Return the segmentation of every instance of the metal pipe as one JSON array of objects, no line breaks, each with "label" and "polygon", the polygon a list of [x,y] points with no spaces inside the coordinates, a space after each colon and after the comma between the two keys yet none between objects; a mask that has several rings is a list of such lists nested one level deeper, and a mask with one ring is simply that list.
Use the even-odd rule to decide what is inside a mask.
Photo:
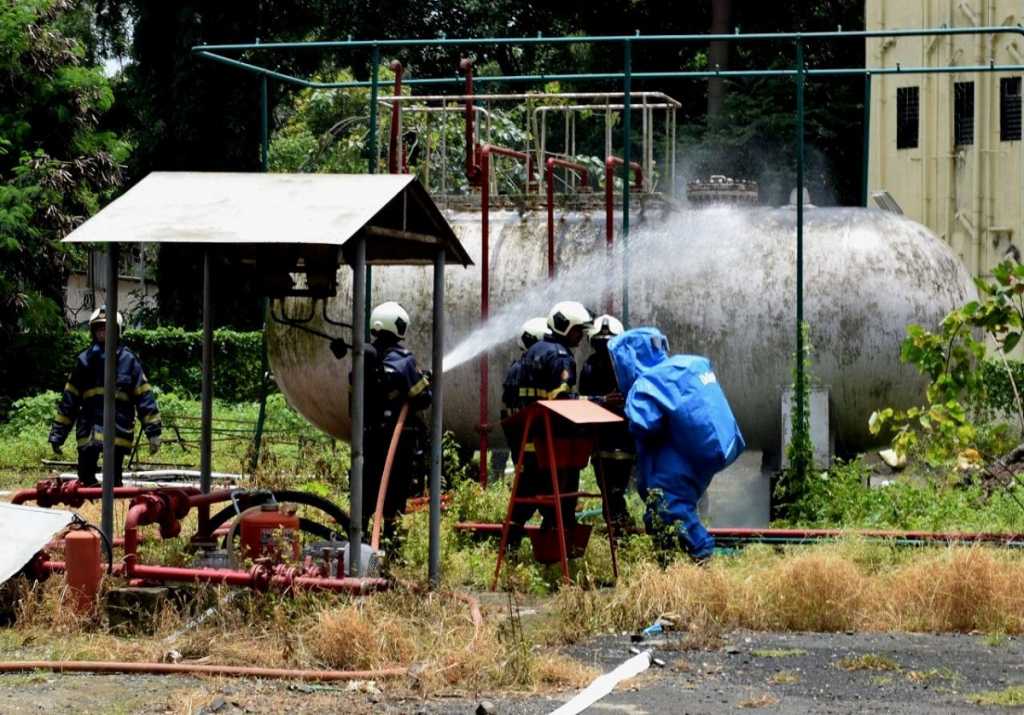
[{"label": "metal pipe", "polygon": [[[629,288],[630,274],[628,238],[630,227],[630,195],[628,177],[623,183],[622,221],[622,302],[621,321],[626,328],[630,328],[629,315]],[[624,107],[622,114],[623,120],[623,161],[626,166],[631,166],[632,145],[631,128],[631,96],[632,48],[631,39],[626,39],[623,44],[624,56],[623,89]]]},{"label": "metal pipe", "polygon": [[[368,174],[376,174],[379,163],[378,126],[377,101],[378,100],[379,82],[380,52],[376,44],[371,50],[371,96],[370,119],[367,138],[368,148]],[[364,316],[365,330],[369,333],[370,318],[372,307],[372,293],[373,271],[372,266],[366,266],[365,273],[365,305]]]},{"label": "metal pipe", "polygon": [[104,355],[103,445],[103,457],[102,482],[103,496],[101,518],[101,529],[109,541],[113,538],[113,492],[115,485],[117,460],[116,455],[116,439],[117,435],[116,414],[116,402],[118,353],[120,334],[120,326],[118,320],[118,282],[119,244],[113,241],[107,246],[108,260],[106,275],[106,313]]},{"label": "metal pipe", "polygon": [[[401,106],[398,102],[394,102],[391,107],[391,117],[389,151],[389,173],[397,174],[402,172],[404,163],[404,141],[399,149],[401,122]],[[390,62],[390,67],[395,74],[393,98],[401,97],[401,87],[404,70],[402,63],[397,59]]]},{"label": "metal pipe", "polygon": [[366,255],[365,236],[361,233],[355,237],[355,254],[353,263],[352,366],[353,380],[351,408],[352,418],[350,483],[350,516],[348,561],[351,575],[362,576],[362,561],[360,554],[362,539],[362,509],[363,487],[364,447],[365,356],[366,321],[362,319],[365,314],[367,305],[365,290],[366,268]]},{"label": "metal pipe", "polygon": [[[960,532],[938,532],[879,530],[810,529],[745,528],[708,528],[709,533],[717,539],[752,540],[770,539],[785,540],[815,540],[849,538],[858,538],[933,543],[975,543],[997,545],[1024,545],[1024,533]],[[472,522],[458,522],[454,528],[459,531],[500,534],[502,529],[502,523]],[[528,532],[541,529],[537,524],[522,527]]]},{"label": "metal pipe", "polygon": [[443,391],[444,373],[439,367],[443,364],[446,321],[444,308],[446,252],[442,247],[435,256],[433,298],[433,324],[432,328],[433,348],[432,363],[435,372],[432,382],[431,449],[431,467],[429,491],[430,508],[429,519],[429,540],[428,579],[432,588],[438,588],[441,581],[440,550],[441,536],[441,502],[443,455]]},{"label": "metal pipe", "polygon": [[[381,103],[420,101],[425,102],[459,102],[467,99],[467,95],[455,94],[437,94],[433,95],[404,95],[400,97],[386,97],[379,99]],[[476,100],[498,101],[503,100],[525,101],[523,100],[550,98],[553,94],[542,92],[525,92],[521,93],[497,93],[475,94],[470,97]],[[587,99],[606,100],[623,97],[621,92],[559,92],[556,96],[560,99]],[[677,100],[662,92],[646,91],[642,92],[632,92],[633,97],[639,99],[656,99],[675,108],[682,108],[682,104]],[[586,105],[574,105],[578,109],[591,109],[604,107],[607,102],[603,101],[599,103]],[[560,106],[545,107],[556,111]]]},{"label": "metal pipe", "polygon": [[[610,264],[613,255],[614,241],[614,181],[615,167],[625,163],[623,158],[610,155],[605,160],[605,199],[606,239],[606,253]],[[643,190],[643,169],[637,162],[630,162],[630,168],[634,173],[637,190]],[[610,275],[606,301],[606,309],[609,314],[614,313],[612,279]],[[628,171],[624,183],[628,184]]]},{"label": "metal pipe", "polygon": [[237,570],[171,567],[143,565],[135,565],[130,576],[135,579],[180,582],[217,584],[240,587],[257,588],[269,587],[284,590],[293,588],[298,589],[345,592],[359,595],[387,589],[390,583],[384,578],[328,578],[308,576],[299,576],[291,577],[273,574],[268,571],[264,578],[255,573]]},{"label": "metal pipe", "polygon": [[[796,44],[796,61],[798,72],[796,79],[796,142],[797,147],[796,228],[796,353],[794,411],[796,423],[801,431],[809,422],[804,412],[806,384],[804,350],[804,281],[803,270],[804,266],[803,243],[804,217],[804,166],[805,160],[804,117],[804,60],[803,43],[799,41]],[[800,454],[795,461],[797,483],[803,484],[808,466],[804,454]]]},{"label": "metal pipe", "polygon": [[[47,480],[40,483],[34,488],[20,490],[13,495],[10,503],[18,505],[28,502],[35,502],[43,507],[64,504],[75,507],[79,506],[86,501],[93,501],[104,498],[104,491],[102,487],[81,487],[77,480],[61,483],[57,483]],[[114,487],[112,498],[119,499],[133,498],[146,493],[159,492],[164,488],[151,489],[135,487]],[[198,490],[192,487],[173,487],[166,489],[198,495]]]},{"label": "metal pipe", "polygon": [[[261,351],[260,384],[258,413],[253,436],[252,457],[250,461],[250,472],[254,475],[258,467],[262,444],[262,440],[266,417],[268,363],[266,335],[266,323],[265,318],[268,307],[268,299],[264,296],[261,300]],[[269,171],[269,96],[268,79],[265,74],[261,76],[260,91],[260,168],[263,173]]]},{"label": "metal pipe", "polygon": [[554,169],[556,165],[567,169],[580,177],[583,188],[588,187],[588,178],[589,172],[587,166],[574,162],[552,157],[546,160],[547,221],[548,249],[548,279],[553,279],[556,273],[555,258],[554,213]]},{"label": "metal pipe", "polygon": [[473,61],[468,58],[461,58],[459,66],[460,70],[465,74],[465,132],[466,156],[465,173],[470,186],[479,186],[481,169],[477,162],[477,148],[475,140],[473,108],[474,104],[473,89]]},{"label": "metal pipe", "polygon": [[[200,49],[195,54],[220,63],[261,74],[304,88],[327,89],[346,89],[371,87],[371,81],[321,82],[305,80]],[[789,69],[770,70],[661,71],[632,73],[632,77],[639,80],[648,79],[705,79],[717,77],[734,78],[759,78],[796,76],[795,70]],[[525,83],[541,84],[550,82],[619,81],[624,78],[623,73],[569,73],[559,74],[488,76],[477,77],[476,82]],[[905,74],[941,74],[1003,72],[1022,72],[1024,64],[1006,65],[989,64],[976,66],[910,67],[873,68],[869,71],[874,75]],[[850,68],[827,68],[807,69],[804,74],[809,77],[826,76],[831,77],[864,75],[865,67]],[[411,86],[441,86],[457,84],[460,80],[456,78],[439,77],[406,80],[405,84]],[[998,30],[1024,35],[1024,31],[1006,27]]]},{"label": "metal pipe", "polygon": [[[481,323],[486,323],[489,317],[489,284],[490,280],[489,229],[490,176],[490,158],[492,154],[515,158],[524,162],[526,166],[528,185],[530,173],[530,156],[528,152],[522,152],[506,148],[485,144],[480,148],[479,155],[480,159],[479,174],[481,190]],[[480,450],[479,481],[482,486],[486,486],[488,479],[487,457],[489,445],[489,407],[488,403],[489,375],[489,366],[488,351],[483,351],[480,356]]]},{"label": "metal pipe", "polygon": [[872,78],[870,73],[866,73],[864,79],[863,136],[862,169],[862,184],[861,197],[863,206],[867,208],[869,200],[869,176],[870,154],[870,126],[871,104]]},{"label": "metal pipe", "polygon": [[250,678],[285,679],[308,681],[327,681],[370,680],[401,677],[408,673],[408,669],[400,667],[358,671],[287,669],[259,667],[174,663],[103,661],[61,661],[34,660],[30,661],[0,661],[0,672],[21,672],[42,670],[60,673],[73,672],[96,673],[138,673],[162,675],[172,675],[176,674]]},{"label": "metal pipe", "polygon": [[737,42],[741,41],[812,40],[905,37],[1014,33],[1024,35],[1022,26],[987,26],[983,27],[955,27],[803,32],[761,33],[695,34],[629,35],[533,37],[437,38],[410,38],[383,40],[360,40],[199,45],[192,48],[192,52],[217,51],[255,51],[289,49],[304,50],[328,48],[354,48],[378,45],[388,47],[524,45],[554,45],[583,43],[654,42]]},{"label": "metal pipe", "polygon": [[212,412],[213,390],[213,322],[211,249],[207,247],[203,249],[203,265],[202,368],[201,403],[200,466],[200,488],[203,493],[209,493],[211,485],[212,459]]}]

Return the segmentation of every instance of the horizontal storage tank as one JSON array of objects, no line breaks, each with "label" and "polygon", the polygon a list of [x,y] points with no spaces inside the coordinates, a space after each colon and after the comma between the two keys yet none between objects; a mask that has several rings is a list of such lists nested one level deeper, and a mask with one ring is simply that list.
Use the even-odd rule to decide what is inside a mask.
[{"label": "horizontal storage tank", "polygon": [[[795,209],[722,208],[674,211],[662,207],[635,214],[628,250],[630,269],[630,324],[657,326],[669,336],[671,350],[710,357],[750,447],[776,451],[780,440],[780,394],[791,382],[795,341]],[[805,315],[810,327],[812,381],[831,390],[835,434],[842,450],[858,450],[872,444],[866,423],[872,411],[885,405],[908,406],[922,400],[924,383],[913,367],[899,363],[900,344],[910,322],[935,329],[946,313],[976,296],[970,275],[948,246],[922,226],[900,215],[862,208],[807,208],[805,215]],[[616,315],[622,311],[620,244],[611,262],[607,261],[603,213],[571,213],[559,218],[557,248],[558,278],[547,282],[546,231],[543,214],[492,211],[490,247],[491,323],[480,331],[480,213],[453,213],[448,217],[477,266],[448,268],[446,284],[449,354],[470,335],[473,348],[490,344],[490,418],[498,417],[502,374],[517,352],[513,344],[520,324],[560,300],[579,300],[603,313],[609,283]],[[348,405],[350,358],[336,360],[323,339],[271,321],[267,330],[272,372],[290,403],[315,425],[338,438],[348,438],[350,427]],[[408,343],[424,367],[430,367],[431,269],[415,267],[379,267],[372,275],[372,304],[395,299],[408,309],[412,322]],[[462,362],[448,372],[444,424],[465,443],[476,442],[479,417],[479,357]],[[351,270],[341,271],[339,294],[328,307],[330,317],[347,321],[351,313]],[[288,315],[309,315],[308,301],[289,299]],[[317,317],[309,325],[327,333],[340,334]],[[579,365],[590,351],[586,343],[576,352]],[[471,355],[475,349],[459,349],[453,357]]]}]

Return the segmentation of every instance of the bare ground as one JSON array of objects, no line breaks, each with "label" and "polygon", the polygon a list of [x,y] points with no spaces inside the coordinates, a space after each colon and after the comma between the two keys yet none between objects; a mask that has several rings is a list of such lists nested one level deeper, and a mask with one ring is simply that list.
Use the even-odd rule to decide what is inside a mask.
[{"label": "bare ground", "polygon": [[[757,633],[741,631],[728,634],[720,648],[682,651],[671,637],[659,644],[658,653],[668,664],[626,684],[595,707],[592,712],[649,713],[730,713],[743,711],[781,713],[947,713],[1008,712],[1007,708],[975,705],[970,694],[1024,684],[1024,644],[1019,638],[994,640],[978,635],[842,634]],[[419,698],[406,682],[389,683],[319,684],[148,676],[27,674],[0,675],[0,712],[9,713],[374,713],[473,713],[482,697],[492,700],[498,713],[548,713],[573,693],[542,696],[454,693],[449,697]],[[568,649],[570,655],[606,671],[628,656],[629,638],[622,636],[605,636]]]}]

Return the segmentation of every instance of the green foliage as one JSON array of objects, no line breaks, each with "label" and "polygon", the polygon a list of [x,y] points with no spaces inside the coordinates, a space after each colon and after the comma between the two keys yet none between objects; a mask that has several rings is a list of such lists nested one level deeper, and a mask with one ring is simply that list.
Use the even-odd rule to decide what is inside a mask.
[{"label": "green foliage", "polygon": [[[776,485],[774,496],[778,502],[785,505],[805,492],[807,479],[813,465],[814,449],[810,431],[811,354],[812,350],[809,337],[809,326],[806,321],[799,326],[802,334],[803,355],[795,355],[793,373],[793,402],[791,406],[791,438],[786,447],[786,452],[789,466]],[[798,384],[797,367],[802,363],[803,385]]]},{"label": "green foliage", "polygon": [[830,470],[811,474],[807,482],[807,489],[794,504],[788,519],[777,523],[781,526],[830,527],[939,531],[955,530],[1012,532],[1024,528],[1024,512],[1013,498],[1024,499],[1024,487],[1015,487],[1013,495],[1007,490],[997,490],[989,494],[982,485],[974,483],[965,485],[943,479],[895,479],[885,487],[869,488],[870,467],[858,458],[850,462],[837,462]]},{"label": "green foliage", "polygon": [[[966,449],[979,448],[979,430],[971,415],[996,410],[1013,411],[1024,430],[1024,408],[1021,403],[1017,377],[1006,356],[1017,346],[1024,330],[1024,266],[1007,260],[992,270],[995,281],[976,279],[980,300],[970,302],[945,316],[937,334],[916,325],[909,326],[901,350],[901,360],[916,366],[930,381],[926,393],[926,404],[905,410],[886,408],[871,414],[869,426],[873,435],[892,429],[894,448],[901,453],[920,451],[927,462],[933,466],[946,462]],[[1000,363],[986,359],[985,342],[976,335],[983,333],[994,345]],[[998,363],[1003,373],[997,378]]]},{"label": "green foliage", "polygon": [[[92,53],[91,5],[60,0],[26,0],[0,4],[0,262],[0,342],[13,346],[18,363],[32,356],[17,353],[23,336],[58,331],[63,282],[71,265],[82,257],[78,249],[56,243],[60,238],[114,196],[121,183],[121,163],[126,159],[129,147],[116,133],[101,129],[100,122],[113,105],[113,90]],[[46,330],[42,330],[39,316],[46,316]],[[0,386],[8,376],[0,373]]]},{"label": "green foliage", "polygon": [[[193,397],[199,395],[201,388],[202,333],[197,331],[185,331],[179,328],[159,328],[146,330],[126,330],[122,337],[122,342],[140,358],[151,383],[163,391]],[[76,355],[90,345],[89,331],[80,330],[55,335],[44,333],[23,336],[16,349],[25,360],[7,375],[8,383],[0,383],[0,393],[14,398],[48,389],[62,388]],[[250,402],[258,399],[262,377],[262,333],[214,330],[214,397],[230,402]]]}]

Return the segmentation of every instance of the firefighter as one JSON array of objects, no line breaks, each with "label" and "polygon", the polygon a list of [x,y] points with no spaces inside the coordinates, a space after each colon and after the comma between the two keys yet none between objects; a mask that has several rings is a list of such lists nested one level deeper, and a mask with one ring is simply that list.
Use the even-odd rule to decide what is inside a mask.
[{"label": "firefighter", "polygon": [[[633,525],[626,506],[625,496],[635,459],[635,446],[626,423],[604,429],[601,435],[597,450],[592,457],[592,463],[598,475],[608,509],[610,519],[617,529],[630,529]],[[608,342],[612,338],[623,333],[623,324],[611,315],[603,315],[595,319],[593,327],[589,330],[589,341],[593,351],[583,365],[579,379],[579,392],[581,396],[598,399],[611,409],[621,408],[622,400],[608,348]]]},{"label": "firefighter", "polygon": [[366,530],[370,516],[374,514],[388,450],[402,406],[408,401],[410,408],[391,470],[383,511],[383,532],[387,538],[394,538],[397,518],[404,511],[412,486],[417,480],[422,483],[424,468],[426,427],[417,413],[431,404],[430,377],[418,368],[415,356],[402,345],[410,325],[409,315],[398,302],[385,302],[374,308],[370,317],[370,332],[372,340],[366,352],[363,494],[362,528]]},{"label": "firefighter", "polygon": [[[504,407],[501,413],[502,419],[502,426],[514,465],[518,461],[522,437],[522,426],[508,422],[519,408],[519,389],[523,358],[528,350],[547,335],[548,331],[546,318],[540,317],[528,320],[522,325],[518,339],[518,345],[521,351],[520,357],[513,362],[505,373],[503,384],[502,400]],[[523,461],[519,492],[519,496],[533,496],[538,482],[538,470],[535,449],[532,443],[528,443],[523,457]],[[514,551],[523,535],[522,527],[534,514],[536,507],[528,505],[516,505],[511,518],[513,529],[509,550]]]},{"label": "firefighter", "polygon": [[[571,399],[579,397],[573,390],[576,383],[576,363],[572,351],[580,345],[586,332],[592,325],[592,316],[582,304],[572,301],[557,303],[551,310],[547,319],[548,334],[528,349],[523,357],[519,383],[518,407],[522,408],[539,400]],[[579,469],[560,469],[558,476],[560,492],[578,492]],[[576,498],[563,500],[562,510],[566,528],[574,527]],[[547,479],[538,472],[536,482],[526,484],[525,488],[534,494],[551,492]],[[545,506],[541,511],[543,520],[542,528],[554,528],[554,509]]]},{"label": "firefighter", "polygon": [[[78,480],[84,486],[97,486],[96,472],[104,440],[103,410],[104,398],[107,311],[105,305],[92,313],[89,323],[93,344],[78,355],[65,386],[49,436],[49,441],[55,454],[60,455],[71,428],[75,423],[78,451]],[[156,400],[139,359],[123,345],[119,345],[116,354],[117,364],[115,422],[115,486],[121,486],[124,458],[132,448],[136,414],[142,422],[143,430],[148,440],[150,454],[155,454],[160,449],[162,426]],[[116,317],[119,328],[123,327],[123,317],[119,312]]]}]

